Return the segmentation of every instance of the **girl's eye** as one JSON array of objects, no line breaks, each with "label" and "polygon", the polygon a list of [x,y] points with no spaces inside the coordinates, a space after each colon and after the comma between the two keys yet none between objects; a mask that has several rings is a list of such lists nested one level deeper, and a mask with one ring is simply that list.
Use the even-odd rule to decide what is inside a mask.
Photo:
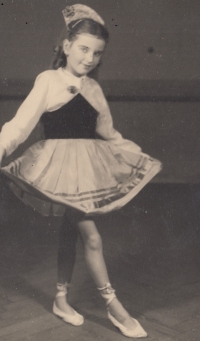
[{"label": "girl's eye", "polygon": [[85,53],[89,50],[85,47],[82,47],[81,50]]},{"label": "girl's eye", "polygon": [[95,55],[96,56],[98,57],[101,56],[102,53],[99,51],[100,52],[96,52]]}]

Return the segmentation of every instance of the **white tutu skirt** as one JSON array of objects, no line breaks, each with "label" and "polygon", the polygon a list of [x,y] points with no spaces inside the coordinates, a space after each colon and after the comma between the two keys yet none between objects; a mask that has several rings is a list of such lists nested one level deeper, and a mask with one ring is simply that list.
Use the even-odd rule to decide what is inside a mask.
[{"label": "white tutu skirt", "polygon": [[54,139],[41,141],[28,148],[22,156],[1,169],[4,174],[9,178],[9,185],[13,192],[24,202],[30,205],[37,211],[46,216],[52,215],[56,216],[60,216],[64,214],[66,207],[71,207],[83,212],[87,215],[103,214],[120,208],[132,199],[161,169],[161,163],[147,155],[142,153],[136,154],[123,152],[112,144],[106,141],[101,140],[73,139]]}]

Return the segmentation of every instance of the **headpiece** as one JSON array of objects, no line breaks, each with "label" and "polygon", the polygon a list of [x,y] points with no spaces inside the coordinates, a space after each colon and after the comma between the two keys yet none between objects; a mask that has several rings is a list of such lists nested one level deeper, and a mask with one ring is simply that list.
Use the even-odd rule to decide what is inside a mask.
[{"label": "headpiece", "polygon": [[66,25],[68,26],[70,22],[77,20],[81,20],[80,21],[84,18],[86,18],[91,19],[101,24],[101,25],[105,25],[104,21],[103,20],[94,10],[89,7],[85,5],[80,4],[76,4],[74,5],[68,6],[62,11]]}]

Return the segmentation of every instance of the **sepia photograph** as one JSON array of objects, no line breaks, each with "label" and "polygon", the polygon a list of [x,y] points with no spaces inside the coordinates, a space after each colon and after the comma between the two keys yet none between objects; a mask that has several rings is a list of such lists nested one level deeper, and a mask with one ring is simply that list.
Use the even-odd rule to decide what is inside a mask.
[{"label": "sepia photograph", "polygon": [[200,1],[194,0],[1,0],[0,8],[0,237],[0,341],[117,341],[143,339],[154,341],[200,341],[200,79]]}]

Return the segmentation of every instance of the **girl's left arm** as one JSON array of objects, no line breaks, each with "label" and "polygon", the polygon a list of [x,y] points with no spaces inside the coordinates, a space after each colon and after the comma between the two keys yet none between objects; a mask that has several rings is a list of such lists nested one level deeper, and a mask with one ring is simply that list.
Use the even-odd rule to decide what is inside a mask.
[{"label": "girl's left arm", "polygon": [[102,91],[99,85],[96,89],[97,92],[95,97],[98,98],[99,108],[100,108],[98,111],[99,113],[97,121],[96,132],[102,137],[106,140],[109,141],[115,145],[124,152],[133,153],[137,153],[137,154],[141,152],[141,148],[135,143],[132,141],[123,138],[121,134],[113,128],[113,121],[108,104]]}]

